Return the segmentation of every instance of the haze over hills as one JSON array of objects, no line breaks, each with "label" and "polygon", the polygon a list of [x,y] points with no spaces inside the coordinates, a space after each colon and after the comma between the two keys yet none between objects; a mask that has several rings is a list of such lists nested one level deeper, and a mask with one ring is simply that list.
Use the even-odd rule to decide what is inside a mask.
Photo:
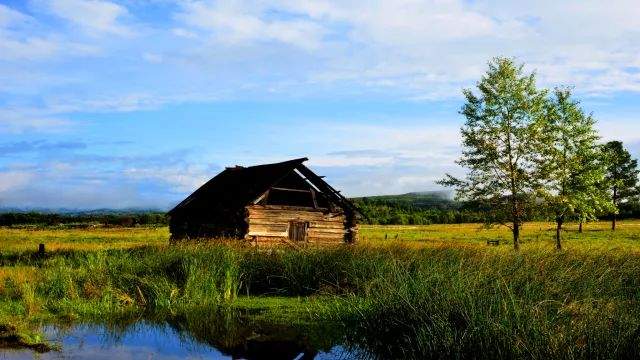
[{"label": "haze over hills", "polygon": [[[411,207],[419,209],[446,209],[455,208],[457,203],[453,198],[453,193],[450,191],[443,190],[441,191],[422,191],[393,195],[381,195],[362,197],[357,197],[351,198],[356,202],[367,202],[372,204],[405,207]],[[63,214],[84,215],[107,214],[123,214],[121,213],[135,214],[149,212],[154,212],[154,213],[167,211],[173,206],[168,206],[165,208],[155,208],[131,207],[119,209],[115,208],[84,209],[82,208],[58,208],[36,207],[0,207],[0,213],[25,212],[35,212],[49,214]]]}]

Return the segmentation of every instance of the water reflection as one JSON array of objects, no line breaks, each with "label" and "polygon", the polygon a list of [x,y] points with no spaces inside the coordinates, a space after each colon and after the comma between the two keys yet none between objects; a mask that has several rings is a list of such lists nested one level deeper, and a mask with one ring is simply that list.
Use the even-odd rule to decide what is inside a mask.
[{"label": "water reflection", "polygon": [[326,359],[346,359],[359,358],[358,352],[341,345],[335,333],[323,326],[286,326],[263,322],[250,321],[236,314],[222,316],[192,312],[188,316],[172,317],[163,316],[163,320],[151,317],[136,321],[130,320],[104,325],[93,325],[49,326],[44,330],[52,342],[59,345],[61,350],[42,354],[37,354],[27,350],[7,350],[0,353],[0,359],[29,359],[33,358],[46,359],[151,359]]}]

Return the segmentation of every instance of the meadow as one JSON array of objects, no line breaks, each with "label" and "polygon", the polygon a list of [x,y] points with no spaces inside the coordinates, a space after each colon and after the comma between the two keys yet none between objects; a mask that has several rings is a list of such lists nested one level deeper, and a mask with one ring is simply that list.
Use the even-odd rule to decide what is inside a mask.
[{"label": "meadow", "polygon": [[[288,332],[303,332],[318,349],[335,342],[358,349],[361,357],[382,358],[465,357],[484,358],[507,357],[549,358],[615,358],[637,356],[640,352],[640,221],[623,221],[614,234],[606,222],[589,223],[580,234],[575,224],[568,225],[563,251],[554,250],[554,224],[529,222],[524,229],[522,251],[513,252],[509,229],[476,224],[408,226],[362,226],[358,245],[304,250],[261,250],[214,242],[168,246],[168,229],[161,227],[64,229],[44,227],[0,228],[0,332],[5,345],[20,344],[46,350],[46,344],[38,330],[44,324],[102,323],[122,326],[139,321],[168,322],[215,346],[232,346],[258,330],[285,326]],[[38,256],[36,252],[39,243],[46,244],[46,255]],[[499,246],[487,246],[487,240],[500,240]]]}]

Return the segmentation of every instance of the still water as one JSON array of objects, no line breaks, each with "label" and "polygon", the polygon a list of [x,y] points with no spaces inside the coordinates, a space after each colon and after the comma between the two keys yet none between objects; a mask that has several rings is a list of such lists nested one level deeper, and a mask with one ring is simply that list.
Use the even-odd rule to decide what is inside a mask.
[{"label": "still water", "polygon": [[0,350],[0,359],[89,359],[93,360],[108,359],[350,359],[362,357],[354,350],[348,350],[343,345],[330,344],[320,347],[312,345],[304,334],[294,334],[288,333],[278,337],[278,333],[264,334],[249,332],[237,340],[202,338],[173,324],[164,323],[160,324],[141,321],[124,327],[112,328],[102,325],[77,325],[65,327],[52,326],[44,329],[45,333],[52,343],[58,346],[59,350],[40,354],[27,350]]}]

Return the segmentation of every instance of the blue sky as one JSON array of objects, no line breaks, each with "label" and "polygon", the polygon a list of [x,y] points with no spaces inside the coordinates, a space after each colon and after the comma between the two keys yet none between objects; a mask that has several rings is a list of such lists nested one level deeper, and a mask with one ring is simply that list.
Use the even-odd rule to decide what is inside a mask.
[{"label": "blue sky", "polygon": [[601,1],[538,1],[527,3],[508,1],[289,1],[51,0],[0,1],[0,206],[89,208],[170,207],[227,165],[248,165],[308,156],[310,166],[349,196],[387,194],[440,189],[434,182],[446,173],[461,174],[454,162],[459,153],[461,89],[473,86],[493,56],[511,56],[538,73],[540,86],[572,85],[586,110],[595,113],[603,140],[622,139],[637,157],[640,153],[640,7],[635,1],[617,1],[615,6]]}]

